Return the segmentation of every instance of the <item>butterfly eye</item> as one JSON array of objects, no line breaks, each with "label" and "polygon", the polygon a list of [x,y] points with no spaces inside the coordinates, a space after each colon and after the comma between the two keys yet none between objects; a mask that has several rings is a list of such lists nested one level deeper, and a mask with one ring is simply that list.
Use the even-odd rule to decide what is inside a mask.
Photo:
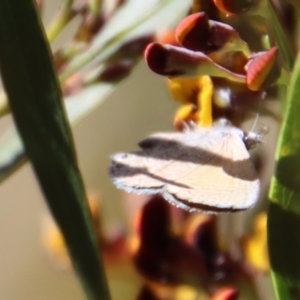
[{"label": "butterfly eye", "polygon": [[243,13],[247,12],[253,8],[258,4],[259,0],[238,0],[240,1],[232,0],[213,0],[214,3],[217,8],[222,12],[228,14],[236,14]]}]

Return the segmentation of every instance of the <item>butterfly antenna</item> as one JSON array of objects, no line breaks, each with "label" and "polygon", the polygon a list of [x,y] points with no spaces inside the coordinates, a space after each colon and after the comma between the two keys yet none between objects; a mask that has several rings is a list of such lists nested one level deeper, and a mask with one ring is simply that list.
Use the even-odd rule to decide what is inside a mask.
[{"label": "butterfly antenna", "polygon": [[253,125],[251,129],[246,135],[244,141],[248,149],[254,148],[257,144],[262,143],[263,143],[264,137],[264,136],[268,131],[267,127],[265,125],[259,132],[255,132],[254,130],[258,122],[258,121],[260,114],[260,110],[262,103],[262,102],[266,97],[266,92],[263,92],[263,93],[260,100],[257,114],[256,115]]},{"label": "butterfly antenna", "polygon": [[263,99],[264,101],[267,95],[268,94],[264,91],[261,96],[261,98],[259,102],[258,109],[254,122],[254,123],[250,131],[250,132],[254,132],[254,130],[258,122],[258,121],[260,114],[260,108],[261,110]]},{"label": "butterfly antenna", "polygon": [[256,115],[253,125],[250,131],[250,132],[254,132],[254,130],[258,122],[259,117],[260,113],[258,112],[257,111]]}]

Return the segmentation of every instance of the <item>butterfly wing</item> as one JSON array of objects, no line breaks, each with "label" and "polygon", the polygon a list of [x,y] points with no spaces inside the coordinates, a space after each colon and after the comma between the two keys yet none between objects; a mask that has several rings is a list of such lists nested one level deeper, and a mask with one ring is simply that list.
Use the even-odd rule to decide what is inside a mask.
[{"label": "butterfly wing", "polygon": [[186,172],[185,175],[178,179],[180,183],[190,188],[180,188],[170,184],[165,192],[164,197],[171,202],[180,206],[190,211],[197,211],[201,210],[205,212],[237,211],[246,209],[254,205],[259,198],[260,188],[260,183],[253,164],[250,159],[249,153],[240,137],[233,132],[231,136],[218,136],[214,145],[215,149],[218,149],[219,154],[212,155],[206,163],[193,163],[193,169]]},{"label": "butterfly wing", "polygon": [[178,141],[186,136],[182,133],[161,133],[152,135],[139,143],[142,151],[126,153],[120,153],[116,154],[111,157],[110,174],[116,186],[129,192],[145,193],[152,194],[159,193],[169,184],[179,184],[174,181],[178,176],[182,170],[176,170],[176,165],[174,164],[179,157],[186,157],[185,149],[179,146],[178,145]]},{"label": "butterfly wing", "polygon": [[116,154],[112,158],[110,173],[116,186],[129,192],[153,194],[160,193],[171,203],[190,211],[201,211],[210,212],[231,211],[245,209],[253,205],[257,200],[259,193],[259,182],[253,165],[249,158],[249,154],[240,135],[240,130],[224,131],[211,128],[209,129],[198,129],[194,131],[182,133],[164,133],[152,135],[140,143],[142,151]]}]

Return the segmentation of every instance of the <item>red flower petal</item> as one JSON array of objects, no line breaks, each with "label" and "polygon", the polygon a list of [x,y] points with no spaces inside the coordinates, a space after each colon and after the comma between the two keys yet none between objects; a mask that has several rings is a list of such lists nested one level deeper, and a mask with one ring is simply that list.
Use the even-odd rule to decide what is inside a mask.
[{"label": "red flower petal", "polygon": [[177,40],[179,44],[188,49],[195,51],[206,51],[209,46],[208,41],[210,34],[209,21],[207,16],[205,12],[200,12],[188,16],[181,21],[176,28],[175,35]]}]

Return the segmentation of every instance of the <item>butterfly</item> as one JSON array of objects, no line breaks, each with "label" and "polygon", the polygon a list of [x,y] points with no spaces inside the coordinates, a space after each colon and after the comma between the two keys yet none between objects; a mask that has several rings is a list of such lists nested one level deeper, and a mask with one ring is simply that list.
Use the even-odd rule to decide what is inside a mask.
[{"label": "butterfly", "polygon": [[111,158],[109,173],[116,187],[131,193],[146,194],[161,194],[166,200],[175,205],[190,212],[218,213],[244,210],[253,206],[259,198],[260,192],[260,182],[254,165],[250,158],[247,144],[252,146],[263,141],[261,135],[252,133],[248,135],[240,129],[232,126],[218,125],[208,128],[194,126],[182,132],[156,133],[151,135],[139,143],[140,151],[114,154]]}]

